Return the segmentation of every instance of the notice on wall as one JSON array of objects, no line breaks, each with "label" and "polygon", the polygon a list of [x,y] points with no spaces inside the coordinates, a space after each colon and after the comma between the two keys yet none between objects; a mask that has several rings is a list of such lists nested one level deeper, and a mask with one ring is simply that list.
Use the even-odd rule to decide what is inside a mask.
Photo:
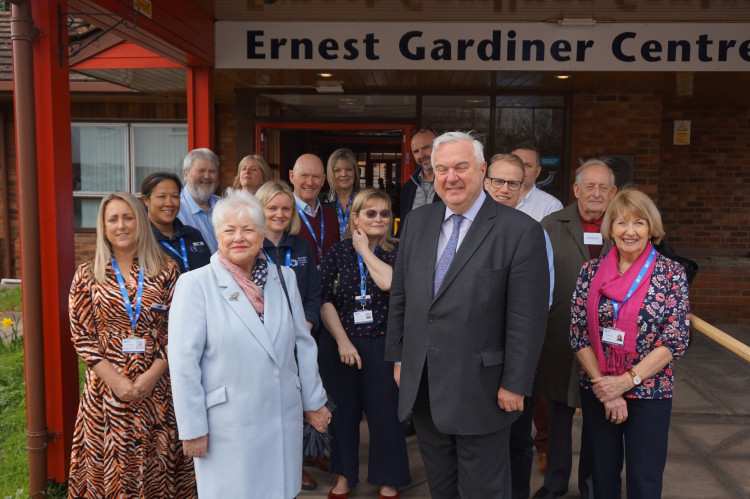
[{"label": "notice on wall", "polygon": [[152,4],[151,0],[134,0],[133,3],[134,9],[144,15],[150,19],[152,18]]},{"label": "notice on wall", "polygon": [[674,120],[674,126],[673,145],[690,145],[690,134],[691,120]]},{"label": "notice on wall", "polygon": [[487,23],[483,22],[442,23],[221,21],[215,23],[216,68],[356,69],[465,70],[612,71],[750,71],[750,23],[593,23],[589,25],[568,25],[550,22]]}]

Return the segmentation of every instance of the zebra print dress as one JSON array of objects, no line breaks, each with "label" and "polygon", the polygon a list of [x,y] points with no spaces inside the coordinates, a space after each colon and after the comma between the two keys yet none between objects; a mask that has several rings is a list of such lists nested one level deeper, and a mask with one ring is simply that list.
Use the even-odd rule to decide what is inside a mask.
[{"label": "zebra print dress", "polygon": [[[184,456],[177,431],[168,372],[157,383],[150,397],[134,402],[123,402],[95,373],[92,368],[101,360],[108,360],[118,373],[134,381],[158,359],[167,360],[167,311],[160,311],[152,305],[169,305],[179,273],[177,266],[172,261],[156,278],[145,276],[142,298],[142,308],[136,327],[137,336],[147,341],[144,354],[122,354],[122,340],[132,336],[131,325],[112,266],[107,265],[106,282],[99,284],[90,279],[93,262],[85,263],[78,268],[71,286],[69,305],[72,339],[77,352],[87,366],[84,386],[73,436],[69,489],[69,498],[197,497],[192,460]],[[126,286],[131,303],[135,306],[139,264],[136,258],[132,265]]]}]

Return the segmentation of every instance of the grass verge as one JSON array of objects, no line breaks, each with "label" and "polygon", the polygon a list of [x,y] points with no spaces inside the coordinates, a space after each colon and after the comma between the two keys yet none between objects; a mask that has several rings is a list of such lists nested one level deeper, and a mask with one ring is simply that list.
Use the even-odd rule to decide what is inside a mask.
[{"label": "grass verge", "polygon": [[7,286],[0,286],[0,310],[15,310],[20,311],[22,306],[21,289],[21,285],[11,285]]}]

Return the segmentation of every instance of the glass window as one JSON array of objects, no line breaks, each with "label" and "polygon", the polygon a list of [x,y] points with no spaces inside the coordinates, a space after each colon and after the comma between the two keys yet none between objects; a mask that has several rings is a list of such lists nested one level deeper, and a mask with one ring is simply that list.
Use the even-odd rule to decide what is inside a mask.
[{"label": "glass window", "polygon": [[181,177],[182,161],[187,152],[187,126],[183,124],[73,123],[71,129],[73,173],[74,212],[76,228],[94,228],[101,198],[108,193],[117,190],[138,193],[143,179],[151,173],[158,171],[174,172]]},{"label": "glass window", "polygon": [[474,136],[486,146],[488,145],[488,137],[490,129],[490,97],[486,96],[424,96],[422,103],[422,126],[429,126],[439,134],[449,131],[457,130],[464,131],[475,131]]}]

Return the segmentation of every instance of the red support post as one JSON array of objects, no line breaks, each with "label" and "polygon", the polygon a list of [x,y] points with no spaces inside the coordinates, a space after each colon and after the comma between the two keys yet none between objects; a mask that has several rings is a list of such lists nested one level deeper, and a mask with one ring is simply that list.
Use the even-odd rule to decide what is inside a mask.
[{"label": "red support post", "polygon": [[187,97],[188,119],[188,142],[189,150],[201,147],[205,147],[214,150],[215,141],[214,126],[214,115],[213,68],[202,66],[187,66]]},{"label": "red support post", "polygon": [[[60,482],[66,481],[68,471],[73,428],[78,406],[78,379],[77,358],[71,341],[67,301],[74,268],[74,214],[73,210],[69,78],[67,60],[61,67],[59,61],[57,6],[64,12],[68,9],[66,0],[32,0],[32,17],[41,34],[34,42],[34,60],[39,198],[42,294],[47,427],[51,436],[47,455],[48,477]],[[63,32],[63,40],[67,40],[67,32]]]}]

